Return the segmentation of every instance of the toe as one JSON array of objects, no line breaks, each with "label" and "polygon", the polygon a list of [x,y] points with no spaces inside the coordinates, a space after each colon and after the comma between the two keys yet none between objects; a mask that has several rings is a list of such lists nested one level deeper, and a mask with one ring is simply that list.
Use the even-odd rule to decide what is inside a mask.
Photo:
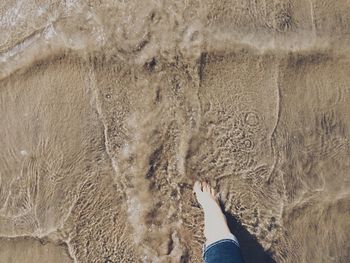
[{"label": "toe", "polygon": [[214,188],[211,188],[211,193],[214,198],[216,196],[216,192]]},{"label": "toe", "polygon": [[203,192],[207,192],[208,190],[208,184],[206,182],[202,182],[202,190]]},{"label": "toe", "polygon": [[196,181],[194,184],[193,188],[193,192],[197,194],[197,193],[201,191],[201,185],[199,181]]},{"label": "toe", "polygon": [[202,182],[201,185],[201,189],[204,193],[206,186],[206,182]]},{"label": "toe", "polygon": [[208,182],[207,184],[206,182],[206,186],[205,191],[209,193],[211,193],[211,188]]}]

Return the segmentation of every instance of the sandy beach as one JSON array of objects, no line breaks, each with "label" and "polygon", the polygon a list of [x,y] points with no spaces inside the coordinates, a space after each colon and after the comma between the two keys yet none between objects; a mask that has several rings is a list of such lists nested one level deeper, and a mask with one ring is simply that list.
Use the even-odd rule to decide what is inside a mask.
[{"label": "sandy beach", "polygon": [[191,190],[194,180],[207,180],[221,195],[221,201],[231,229],[241,243],[242,252],[246,262],[325,262],[344,263],[350,260],[350,6],[348,0],[328,1],[301,0],[261,1],[167,0],[161,1],[59,0],[3,0],[0,6],[0,262],[93,262],[202,263],[203,214]]}]

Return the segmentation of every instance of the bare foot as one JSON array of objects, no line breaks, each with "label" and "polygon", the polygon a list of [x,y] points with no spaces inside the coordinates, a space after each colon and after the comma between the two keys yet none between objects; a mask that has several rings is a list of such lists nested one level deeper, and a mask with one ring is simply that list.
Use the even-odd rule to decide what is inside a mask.
[{"label": "bare foot", "polygon": [[197,200],[203,208],[204,212],[204,224],[205,222],[204,232],[207,242],[205,243],[210,244],[221,239],[227,238],[228,236],[232,235],[227,225],[226,218],[221,209],[214,189],[204,182],[202,183],[196,181],[194,185],[193,190],[196,195]]}]

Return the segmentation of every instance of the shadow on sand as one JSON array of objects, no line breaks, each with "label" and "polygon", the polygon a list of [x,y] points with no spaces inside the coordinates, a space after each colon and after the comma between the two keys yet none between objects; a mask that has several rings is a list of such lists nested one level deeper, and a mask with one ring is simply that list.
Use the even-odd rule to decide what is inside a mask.
[{"label": "shadow on sand", "polygon": [[225,213],[228,223],[229,227],[231,231],[237,238],[240,244],[241,251],[244,259],[246,263],[276,263],[276,261],[272,258],[270,254],[264,250],[262,246],[257,242],[256,238],[249,233],[236,219],[234,216],[228,213]]}]

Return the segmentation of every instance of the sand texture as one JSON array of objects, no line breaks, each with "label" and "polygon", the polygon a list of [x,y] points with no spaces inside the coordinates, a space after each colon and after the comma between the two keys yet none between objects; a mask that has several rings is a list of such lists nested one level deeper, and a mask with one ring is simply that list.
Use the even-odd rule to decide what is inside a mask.
[{"label": "sand texture", "polygon": [[325,262],[344,263],[350,260],[350,2],[346,0],[285,0],[263,1],[165,0],[161,1],[91,0],[2,0],[0,7],[0,262],[120,262],[171,263],[202,262],[203,214],[191,191],[194,179],[207,180],[221,193],[222,204],[232,230],[238,236],[246,262]]}]

